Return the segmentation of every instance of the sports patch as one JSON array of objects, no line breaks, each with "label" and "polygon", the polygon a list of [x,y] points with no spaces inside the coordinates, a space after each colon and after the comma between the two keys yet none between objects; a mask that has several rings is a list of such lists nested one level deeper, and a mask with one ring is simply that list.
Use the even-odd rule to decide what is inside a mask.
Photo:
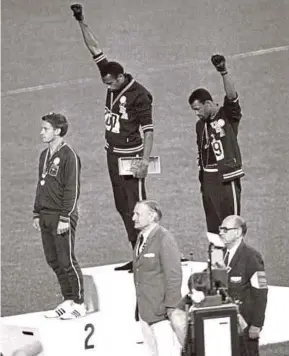
[{"label": "sports patch", "polygon": [[211,121],[211,126],[215,131],[215,132],[220,134],[220,137],[224,137],[225,135],[225,130],[223,128],[225,125],[225,121],[222,119],[218,119],[220,120],[216,120],[212,122]]},{"label": "sports patch", "polygon": [[124,105],[126,103],[127,99],[125,96],[121,96],[120,101],[121,104]]},{"label": "sports patch", "polygon": [[253,275],[250,280],[251,286],[257,289],[267,289],[268,287],[267,280],[266,276],[265,271],[256,271]]},{"label": "sports patch", "polygon": [[61,158],[57,157],[53,160],[54,165],[58,165],[60,163],[60,159]]},{"label": "sports patch", "polygon": [[59,169],[59,166],[57,165],[52,164],[49,170],[49,175],[56,177]]},{"label": "sports patch", "polygon": [[241,283],[242,281],[242,277],[240,276],[234,276],[230,277],[230,282],[233,283]]},{"label": "sports patch", "polygon": [[128,120],[128,115],[126,110],[126,106],[127,98],[124,96],[123,95],[120,99],[119,109],[120,115],[121,113],[120,119]]}]

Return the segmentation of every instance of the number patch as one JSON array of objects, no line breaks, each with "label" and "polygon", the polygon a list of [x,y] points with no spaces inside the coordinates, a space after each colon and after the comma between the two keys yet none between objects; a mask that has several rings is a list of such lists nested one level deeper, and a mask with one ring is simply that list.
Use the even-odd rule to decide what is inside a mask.
[{"label": "number patch", "polygon": [[109,131],[116,133],[118,133],[120,132],[120,128],[119,115],[111,112],[106,106],[105,111],[105,120],[106,130]]},{"label": "number patch", "polygon": [[90,323],[86,325],[85,324],[85,329],[83,330],[88,331],[87,337],[86,335],[84,346],[85,350],[90,349],[94,349],[94,345],[92,344],[90,344],[90,339],[94,333],[94,325]]},{"label": "number patch", "polygon": [[213,151],[215,155],[217,161],[224,159],[224,153],[223,146],[221,140],[212,139],[214,140],[211,143]]}]

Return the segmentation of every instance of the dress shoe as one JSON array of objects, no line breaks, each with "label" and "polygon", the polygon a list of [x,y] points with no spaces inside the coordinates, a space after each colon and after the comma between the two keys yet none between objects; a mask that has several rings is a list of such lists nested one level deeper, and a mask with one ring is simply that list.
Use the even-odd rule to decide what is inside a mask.
[{"label": "dress shoe", "polygon": [[133,266],[133,262],[131,261],[121,266],[117,267],[116,266],[114,270],[117,271],[128,271],[132,270]]}]

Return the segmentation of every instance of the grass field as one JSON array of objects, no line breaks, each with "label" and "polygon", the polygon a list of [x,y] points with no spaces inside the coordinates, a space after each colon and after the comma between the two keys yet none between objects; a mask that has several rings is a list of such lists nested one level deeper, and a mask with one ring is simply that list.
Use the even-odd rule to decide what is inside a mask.
[{"label": "grass field", "polygon": [[[261,251],[265,260],[269,284],[289,286],[289,252],[288,163],[289,159],[288,102],[289,83],[288,58],[289,40],[288,23],[289,3],[285,0],[270,1],[266,0],[213,1],[165,0],[107,0],[98,4],[91,0],[85,0],[84,4],[88,23],[97,36],[109,58],[121,61],[129,72],[150,89],[154,96],[155,143],[153,153],[161,156],[162,175],[149,177],[147,181],[148,196],[161,202],[164,214],[163,225],[173,231],[184,254],[193,251],[196,260],[206,260],[205,224],[197,178],[195,131],[195,119],[187,104],[188,94],[195,88],[202,86],[210,89],[216,101],[222,102],[223,93],[220,79],[209,61],[211,54],[218,52],[228,55],[228,65],[236,84],[243,112],[239,136],[246,176],[243,180],[242,213],[249,223],[248,242]],[[71,124],[67,140],[73,145],[81,157],[83,166],[81,196],[79,204],[80,216],[76,252],[82,267],[128,260],[130,256],[130,250],[120,218],[115,211],[105,160],[103,111],[105,91],[93,62],[83,44],[79,28],[71,16],[68,1],[18,0],[2,0],[2,259],[2,316],[40,310],[54,306],[59,299],[58,289],[54,276],[45,263],[39,234],[32,227],[32,209],[36,184],[38,157],[42,147],[39,134],[41,116],[50,111],[58,111],[66,114]],[[289,344],[264,350],[262,355],[289,355]]]}]

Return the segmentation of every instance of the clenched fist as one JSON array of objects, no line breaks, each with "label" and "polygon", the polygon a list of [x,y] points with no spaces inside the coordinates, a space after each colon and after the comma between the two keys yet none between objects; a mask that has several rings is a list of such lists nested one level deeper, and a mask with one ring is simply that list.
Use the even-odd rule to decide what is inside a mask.
[{"label": "clenched fist", "polygon": [[213,65],[214,65],[218,72],[221,72],[219,73],[223,74],[227,72],[226,65],[226,60],[224,56],[219,54],[218,54],[211,56],[211,61]]},{"label": "clenched fist", "polygon": [[72,6],[70,7],[73,12],[73,14],[76,20],[79,21],[83,21],[84,17],[83,16],[83,12],[82,5],[78,4],[72,4],[74,5],[70,5]]}]

